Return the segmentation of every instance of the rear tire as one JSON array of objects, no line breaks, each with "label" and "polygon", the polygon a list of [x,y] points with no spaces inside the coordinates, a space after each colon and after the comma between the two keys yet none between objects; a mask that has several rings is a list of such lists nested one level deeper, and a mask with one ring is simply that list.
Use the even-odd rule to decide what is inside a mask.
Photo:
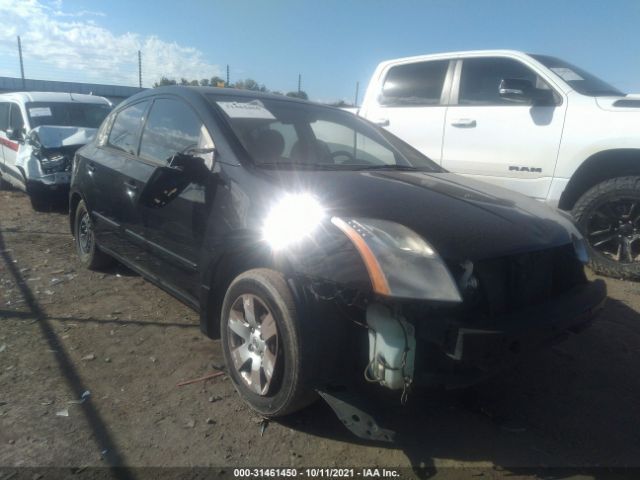
[{"label": "rear tire", "polygon": [[315,368],[315,360],[310,352],[304,348],[302,323],[297,314],[292,294],[283,276],[278,272],[267,269],[254,269],[239,275],[231,284],[226,293],[221,313],[221,341],[228,373],[242,399],[254,410],[265,417],[280,417],[301,409],[312,403],[317,397],[311,386],[310,374]]},{"label": "rear tire", "polygon": [[589,245],[590,255],[590,266],[594,272],[608,276],[625,279],[640,279],[640,176],[630,176],[610,179],[597,184],[581,196],[576,203],[572,212]]},{"label": "rear tire", "polygon": [[114,262],[113,258],[101,251],[95,241],[95,236],[93,232],[93,223],[90,215],[83,201],[80,201],[77,206],[75,215],[74,232],[74,239],[80,262],[86,268],[92,270],[100,269],[110,265]]}]

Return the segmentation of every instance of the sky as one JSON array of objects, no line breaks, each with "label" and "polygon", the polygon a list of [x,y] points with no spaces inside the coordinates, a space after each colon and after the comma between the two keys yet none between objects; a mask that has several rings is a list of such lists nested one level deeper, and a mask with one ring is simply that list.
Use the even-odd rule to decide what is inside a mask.
[{"label": "sky", "polygon": [[302,87],[312,100],[327,102],[342,100],[353,102],[356,82],[360,82],[360,98],[376,65],[383,60],[406,56],[460,50],[506,48],[558,56],[594,73],[623,91],[640,93],[640,0],[421,0],[315,0],[179,0],[0,0],[3,27],[0,31],[0,76],[20,76],[16,36],[21,35],[26,78],[105,83],[138,86],[138,49],[142,52],[143,86],[150,86],[161,77],[197,79],[224,75],[229,64],[231,82],[250,77],[270,89],[285,92],[297,89],[298,74],[302,74]]}]

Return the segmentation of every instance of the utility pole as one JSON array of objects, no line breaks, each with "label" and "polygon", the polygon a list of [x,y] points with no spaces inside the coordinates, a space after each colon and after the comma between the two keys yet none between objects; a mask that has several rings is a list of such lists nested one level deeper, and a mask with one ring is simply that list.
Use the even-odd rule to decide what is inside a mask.
[{"label": "utility pole", "polygon": [[299,74],[298,77],[298,94],[302,93],[301,92],[301,74]]},{"label": "utility pole", "polygon": [[18,48],[20,67],[22,83],[22,87],[24,91],[26,88],[25,81],[24,68],[22,51],[21,40],[19,34],[17,37]]},{"label": "utility pole", "polygon": [[226,85],[224,86],[229,87],[230,85],[230,71],[229,66],[227,63],[226,70]]},{"label": "utility pole", "polygon": [[138,50],[138,57],[139,83],[139,88],[143,89],[142,88],[142,71],[141,56],[141,52],[142,51]]},{"label": "utility pole", "polygon": [[355,99],[354,106],[356,107],[358,106],[359,88],[359,81],[356,82],[355,93]]}]

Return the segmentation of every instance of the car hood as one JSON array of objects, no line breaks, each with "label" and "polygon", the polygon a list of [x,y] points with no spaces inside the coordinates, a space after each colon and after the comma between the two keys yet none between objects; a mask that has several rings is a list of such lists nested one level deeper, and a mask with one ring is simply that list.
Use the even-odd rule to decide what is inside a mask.
[{"label": "car hood", "polygon": [[74,146],[83,145],[92,140],[96,133],[97,129],[93,128],[61,126],[50,126],[42,125],[31,130],[30,135],[33,135],[42,146],[46,148],[58,148],[68,146]]},{"label": "car hood", "polygon": [[[436,173],[397,171],[367,171],[287,172],[280,171],[267,173],[286,192],[310,192],[320,201],[332,216],[377,218],[396,222],[411,228],[434,246],[443,258],[450,260],[478,260],[555,247],[572,242],[571,235],[577,232],[570,219],[541,203],[505,189],[449,173]],[[273,202],[271,197],[265,204]]]}]

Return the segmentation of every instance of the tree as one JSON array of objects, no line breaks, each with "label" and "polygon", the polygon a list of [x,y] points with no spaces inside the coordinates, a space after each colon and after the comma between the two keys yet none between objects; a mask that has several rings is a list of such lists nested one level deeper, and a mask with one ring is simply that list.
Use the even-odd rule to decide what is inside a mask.
[{"label": "tree", "polygon": [[217,76],[213,76],[210,81],[210,85],[216,87],[224,87],[227,85],[226,84],[225,80]]},{"label": "tree", "polygon": [[153,86],[154,88],[164,86],[172,85],[176,85],[177,84],[176,80],[167,78],[168,77],[162,76],[159,82],[155,82]]},{"label": "tree", "polygon": [[304,100],[308,100],[308,96],[306,92],[301,90],[299,91],[291,91],[286,94],[286,96],[295,98],[299,98]]},{"label": "tree", "polygon": [[205,87],[210,85],[209,80],[210,79],[205,78],[200,80],[200,86],[205,86]]},{"label": "tree", "polygon": [[354,105],[343,100],[340,100],[338,101],[327,104],[330,106],[339,107],[354,107]]}]

